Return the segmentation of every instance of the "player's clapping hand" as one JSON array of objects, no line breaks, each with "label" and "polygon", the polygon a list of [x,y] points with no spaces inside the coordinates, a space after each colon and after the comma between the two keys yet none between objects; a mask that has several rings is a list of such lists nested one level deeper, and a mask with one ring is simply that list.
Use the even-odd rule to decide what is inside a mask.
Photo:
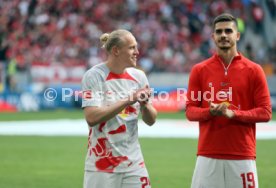
[{"label": "player's clapping hand", "polygon": [[224,110],[225,106],[220,104],[212,103],[214,102],[209,101],[209,108],[211,115],[216,116],[221,116],[222,114],[222,110]]},{"label": "player's clapping hand", "polygon": [[219,104],[213,103],[210,101],[209,102],[210,113],[214,116],[224,116],[228,118],[230,118],[234,117],[234,112],[232,110],[228,109],[229,105],[228,103],[224,102],[223,102]]},{"label": "player's clapping hand", "polygon": [[235,115],[233,111],[227,108],[227,109],[224,110],[223,113],[224,116],[230,119],[234,117]]},{"label": "player's clapping hand", "polygon": [[139,90],[138,91],[138,101],[141,105],[145,105],[149,100],[151,96],[151,90],[148,86],[147,84],[145,87]]},{"label": "player's clapping hand", "polygon": [[148,102],[151,95],[151,90],[148,86],[147,84],[145,87],[138,90],[132,93],[132,95],[130,97],[131,104],[135,104],[133,103],[138,102],[142,105],[146,104]]}]

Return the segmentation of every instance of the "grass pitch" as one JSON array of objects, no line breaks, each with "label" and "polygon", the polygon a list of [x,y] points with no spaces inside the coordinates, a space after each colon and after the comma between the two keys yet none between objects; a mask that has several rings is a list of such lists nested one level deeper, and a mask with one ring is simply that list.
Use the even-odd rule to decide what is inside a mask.
[{"label": "grass pitch", "polygon": [[[87,137],[47,137],[25,136],[0,136],[0,188],[78,188],[82,187],[84,160],[85,160]],[[173,139],[141,138],[140,141],[145,159],[146,164],[150,174],[151,182],[153,188],[189,188],[195,163],[197,142],[195,139]],[[276,168],[276,153],[275,148],[276,144],[276,140],[257,140],[257,163],[259,179],[259,187],[268,188],[276,188],[275,178]]]},{"label": "grass pitch", "polygon": [[[84,118],[83,111],[81,110],[56,110],[50,111],[27,112],[7,113],[1,113],[0,116],[0,121],[13,121],[32,120],[42,120],[61,119],[80,119]],[[158,119],[186,119],[184,110],[180,112],[174,113],[158,113]],[[272,115],[272,120],[276,120],[276,111],[274,111]]]},{"label": "grass pitch", "polygon": [[[51,136],[47,137],[39,136],[0,136],[0,188],[82,188],[84,163],[87,145],[87,137],[57,137]],[[197,139],[149,138],[141,138],[140,141],[148,170],[150,174],[151,182],[153,188],[189,188],[196,159]],[[259,180],[259,187],[264,188],[276,188],[275,176],[276,172],[276,140],[257,140],[257,164]],[[40,120],[51,119],[78,119],[83,118],[83,112],[80,110],[66,111],[63,110],[59,111],[53,111],[9,113],[0,113],[0,121]],[[185,119],[184,112],[172,114],[165,114],[159,113],[158,119]],[[272,119],[276,119],[275,112]]]},{"label": "grass pitch", "polygon": [[[27,112],[7,113],[1,113],[0,116],[0,121],[13,121],[32,120],[42,120],[61,119],[84,119],[84,117],[83,110],[54,110],[52,111],[45,111],[31,112]],[[158,119],[185,119],[185,114],[183,110],[182,112],[172,113],[158,113]]]}]

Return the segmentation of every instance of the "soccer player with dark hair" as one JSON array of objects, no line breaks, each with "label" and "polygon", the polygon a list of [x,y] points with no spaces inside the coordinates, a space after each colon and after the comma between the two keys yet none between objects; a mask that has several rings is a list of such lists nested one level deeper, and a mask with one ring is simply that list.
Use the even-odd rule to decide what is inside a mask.
[{"label": "soccer player with dark hair", "polygon": [[[197,159],[192,181],[191,188],[258,188],[258,180],[256,166],[256,123],[270,121],[272,114],[270,99],[270,95],[265,76],[261,66],[251,61],[242,55],[237,49],[237,42],[240,38],[240,34],[237,29],[237,23],[236,18],[229,14],[224,13],[215,18],[213,24],[213,32],[212,37],[216,47],[216,52],[212,57],[194,66],[191,72],[189,82],[187,96],[188,100],[186,110],[186,115],[189,120],[199,122],[199,137],[198,144]],[[211,98],[207,98],[206,92],[210,93],[213,92],[215,97]]]}]

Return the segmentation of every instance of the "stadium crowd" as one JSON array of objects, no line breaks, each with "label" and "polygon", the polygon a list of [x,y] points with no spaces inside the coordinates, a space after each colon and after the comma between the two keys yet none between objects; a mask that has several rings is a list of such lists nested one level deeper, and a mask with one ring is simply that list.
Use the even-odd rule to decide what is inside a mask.
[{"label": "stadium crowd", "polygon": [[[192,66],[210,55],[213,49],[213,45],[210,38],[212,30],[210,21],[221,12],[230,12],[238,18],[239,32],[244,33],[247,29],[251,29],[262,37],[264,12],[261,6],[255,1],[245,0],[241,1],[237,0],[228,1],[212,0],[166,0],[162,1],[154,0],[12,0],[0,0],[0,61],[9,63],[13,62],[18,71],[28,71],[33,64],[45,64],[60,63],[64,65],[85,64],[88,68],[102,61],[105,57],[103,50],[99,50],[99,37],[101,33],[111,31],[117,28],[124,28],[130,30],[138,38],[140,55],[139,66],[148,73],[155,72],[189,72]],[[244,45],[243,53],[258,62],[268,62],[275,67],[276,61],[275,55],[276,47],[276,41],[274,47],[263,47],[268,50],[259,54],[251,43]],[[274,5],[276,1],[268,1]],[[272,17],[275,14],[272,9]],[[243,38],[240,44],[244,43]]]}]

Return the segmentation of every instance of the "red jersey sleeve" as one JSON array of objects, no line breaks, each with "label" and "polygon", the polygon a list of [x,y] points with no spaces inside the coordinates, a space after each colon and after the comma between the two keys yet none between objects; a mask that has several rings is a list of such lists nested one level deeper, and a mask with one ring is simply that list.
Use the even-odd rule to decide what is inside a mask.
[{"label": "red jersey sleeve", "polygon": [[253,88],[254,102],[254,108],[249,110],[244,111],[238,110],[234,110],[235,115],[234,118],[235,119],[239,121],[247,123],[266,122],[270,120],[272,116],[272,112],[270,100],[270,95],[266,80],[265,75],[262,69],[258,64],[255,70],[255,76],[253,84]]},{"label": "red jersey sleeve", "polygon": [[193,121],[205,121],[213,117],[210,114],[209,108],[210,107],[206,108],[201,107],[201,103],[202,101],[196,99],[200,98],[197,96],[202,92],[198,92],[201,91],[200,78],[199,67],[195,65],[190,74],[190,75],[187,94],[186,112],[186,116],[188,120]]}]

